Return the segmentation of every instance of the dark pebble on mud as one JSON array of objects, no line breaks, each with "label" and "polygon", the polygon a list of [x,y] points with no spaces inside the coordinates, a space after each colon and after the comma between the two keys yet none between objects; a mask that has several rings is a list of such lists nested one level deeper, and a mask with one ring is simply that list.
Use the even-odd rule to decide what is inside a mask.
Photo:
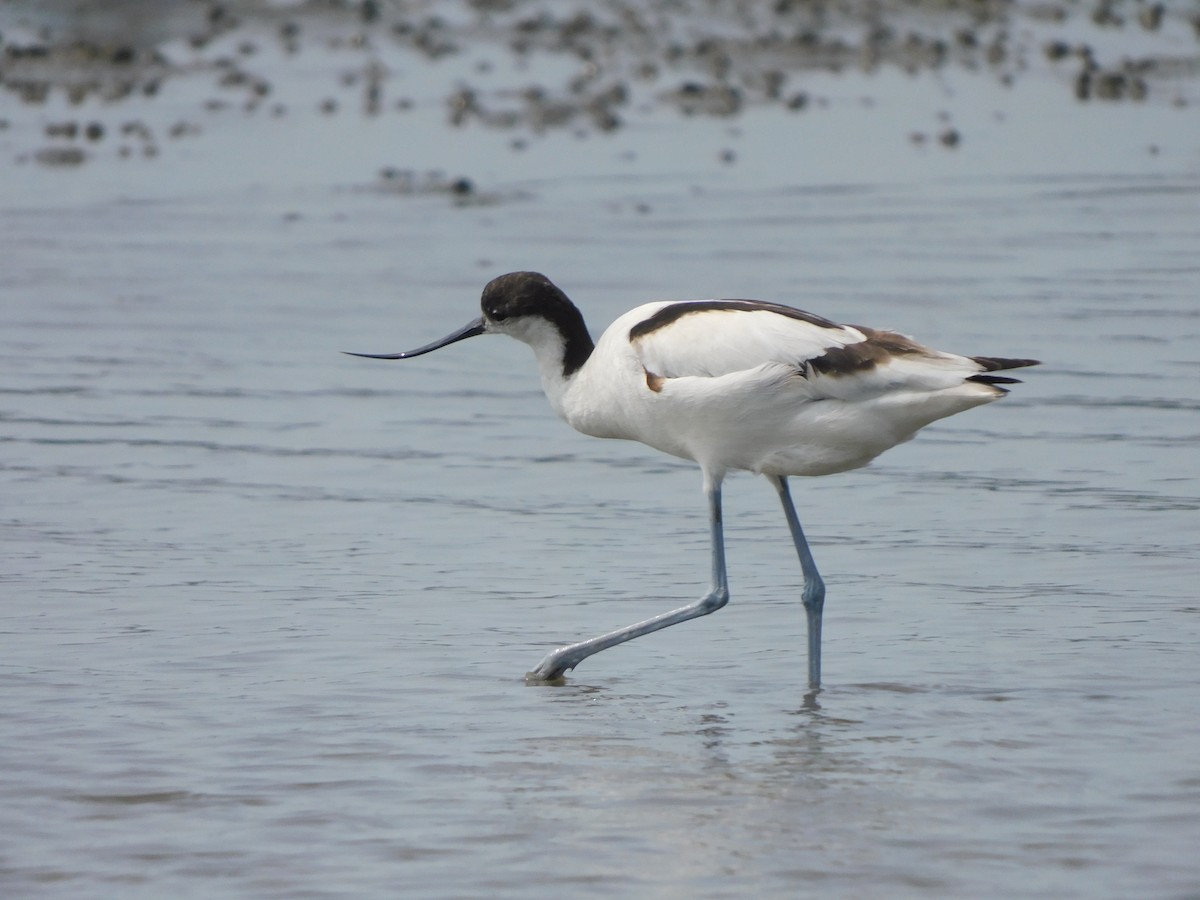
[{"label": "dark pebble on mud", "polygon": [[621,121],[619,117],[609,109],[601,105],[595,105],[589,108],[591,115],[591,119],[593,123],[599,130],[607,132],[613,131],[620,127]]},{"label": "dark pebble on mud", "polygon": [[1075,97],[1080,101],[1086,101],[1090,99],[1092,78],[1090,70],[1085,69],[1079,73],[1075,80],[1074,89]]},{"label": "dark pebble on mud", "polygon": [[1141,9],[1138,15],[1139,21],[1143,28],[1150,31],[1157,31],[1161,25],[1165,11],[1163,4],[1155,4],[1150,6],[1146,6]]},{"label": "dark pebble on mud", "polygon": [[18,92],[23,102],[32,105],[38,105],[46,102],[50,91],[50,83],[45,81],[29,81],[13,86]]},{"label": "dark pebble on mud", "polygon": [[87,125],[85,129],[85,135],[87,139],[94,142],[102,139],[104,135],[104,128],[102,124],[98,122],[92,122]]},{"label": "dark pebble on mud", "polygon": [[946,148],[955,148],[961,143],[961,135],[955,128],[948,128],[939,134],[939,140]]},{"label": "dark pebble on mud", "polygon": [[764,85],[763,91],[769,100],[776,100],[780,99],[782,93],[782,89],[787,77],[784,72],[777,70],[769,70],[763,75]]},{"label": "dark pebble on mud", "polygon": [[177,139],[188,136],[199,134],[201,129],[195,124],[185,121],[178,121],[169,128],[168,132],[168,136],[173,139]]},{"label": "dark pebble on mud", "polygon": [[16,59],[27,58],[43,58],[49,55],[49,48],[43,45],[32,45],[24,47],[14,46],[9,46],[5,48],[5,52],[8,57]]},{"label": "dark pebble on mud", "polygon": [[44,129],[46,136],[53,138],[64,138],[70,140],[76,139],[78,132],[78,124],[74,121],[67,121],[69,122],[47,124]]},{"label": "dark pebble on mud", "polygon": [[57,167],[64,166],[73,166],[82,164],[86,158],[86,153],[82,149],[72,146],[53,146],[39,149],[35,154],[36,161],[44,165]]},{"label": "dark pebble on mud", "polygon": [[740,92],[735,88],[724,84],[708,85],[695,82],[686,82],[669,97],[685,115],[703,114],[721,117],[733,116],[740,111],[742,103]]},{"label": "dark pebble on mud", "polygon": [[1072,52],[1072,46],[1063,41],[1052,41],[1045,46],[1045,54],[1048,59],[1056,61],[1068,57]]},{"label": "dark pebble on mud", "polygon": [[1092,20],[1096,25],[1118,28],[1124,26],[1124,19],[1115,11],[1113,0],[1101,0],[1092,14]]},{"label": "dark pebble on mud", "polygon": [[151,141],[153,137],[151,130],[145,123],[138,120],[132,120],[123,124],[121,128],[121,134],[124,135],[138,138],[146,142]]},{"label": "dark pebble on mud", "polygon": [[222,87],[239,87],[245,85],[249,80],[249,75],[243,71],[236,69],[232,69],[225,72],[218,80],[217,84]]},{"label": "dark pebble on mud", "polygon": [[1099,74],[1093,79],[1092,88],[1095,97],[1104,100],[1118,100],[1132,94],[1132,79],[1123,72],[1105,72]]}]

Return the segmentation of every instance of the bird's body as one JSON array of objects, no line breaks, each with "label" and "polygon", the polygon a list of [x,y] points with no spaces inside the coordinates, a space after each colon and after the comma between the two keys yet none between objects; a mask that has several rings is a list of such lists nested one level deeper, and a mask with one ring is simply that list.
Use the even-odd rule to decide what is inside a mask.
[{"label": "bird's body", "polygon": [[[695,461],[715,473],[736,469],[777,476],[825,475],[860,467],[933,421],[999,398],[1004,392],[991,384],[967,380],[985,371],[983,365],[969,358],[927,350],[898,335],[781,314],[776,306],[729,300],[719,308],[710,301],[648,303],[621,316],[607,329],[582,367],[564,378],[560,340],[553,330],[532,337],[545,391],[557,413],[577,430],[592,436],[636,440],[668,454]],[[847,368],[823,368],[815,362],[841,353]]]},{"label": "bird's body", "polygon": [[720,501],[720,485],[727,471],[738,469],[768,476],[780,494],[805,575],[804,603],[809,615],[809,670],[811,687],[819,687],[820,629],[824,590],[791,503],[786,477],[830,474],[860,467],[933,421],[1000,398],[1015,379],[988,373],[1035,364],[1034,360],[962,356],[929,349],[898,333],[840,324],[787,306],[746,300],[715,300],[649,303],[621,315],[594,345],[578,310],[556,286],[538,273],[517,272],[492,280],[482,294],[483,317],[437,343],[386,358],[408,358],[477,334],[506,333],[532,346],[545,393],[555,411],[579,432],[598,437],[634,440],[700,465],[709,499],[713,546],[713,588],[701,601],[618,631],[554,651],[532,675],[542,680],[556,678],[592,653],[683,620],[714,611],[727,601]]}]

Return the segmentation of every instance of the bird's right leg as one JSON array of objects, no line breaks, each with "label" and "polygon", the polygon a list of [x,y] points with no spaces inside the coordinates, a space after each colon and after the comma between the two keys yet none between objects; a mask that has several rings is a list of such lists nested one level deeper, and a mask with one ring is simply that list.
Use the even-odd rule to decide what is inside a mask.
[{"label": "bird's right leg", "polygon": [[799,559],[804,579],[802,601],[807,615],[809,686],[814,692],[820,689],[822,624],[825,593],[825,585],[818,571],[794,507],[786,477],[780,476],[768,476],[779,495]]},{"label": "bird's right leg", "polygon": [[559,648],[549,653],[536,669],[526,675],[527,682],[534,683],[556,680],[591,655],[619,644],[687,620],[710,614],[727,604],[729,597],[725,561],[721,500],[721,479],[705,472],[705,492],[708,500],[712,550],[712,576],[710,589],[706,595],[696,602],[614,631],[586,640]]}]

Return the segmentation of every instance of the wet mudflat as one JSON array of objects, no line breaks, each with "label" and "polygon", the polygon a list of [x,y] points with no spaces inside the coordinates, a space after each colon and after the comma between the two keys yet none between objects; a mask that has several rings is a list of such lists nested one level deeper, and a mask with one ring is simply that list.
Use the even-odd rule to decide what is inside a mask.
[{"label": "wet mudflat", "polygon": [[[1148,78],[1145,99],[1076,100],[1074,81],[1043,50],[1010,84],[989,71],[790,71],[786,84],[812,98],[802,111],[763,96],[731,115],[677,110],[660,80],[610,128],[585,109],[560,128],[493,118],[529,96],[476,90],[468,120],[454,125],[456,81],[445,72],[486,43],[390,61],[382,95],[413,107],[376,116],[320,106],[340,82],[339,54],[287,56],[257,70],[297,112],[205,110],[213,83],[173,72],[156,96],[71,102],[60,84],[40,104],[6,98],[0,200],[0,542],[0,889],[13,896],[701,896],[1189,897],[1200,886],[1195,573],[1200,542],[1197,255],[1200,248],[1200,141],[1187,77]],[[527,688],[521,678],[550,647],[668,609],[703,592],[709,549],[695,468],[636,446],[584,438],[552,418],[526,347],[483,338],[414,361],[383,364],[337,354],[402,350],[442,335],[476,315],[479,288],[493,275],[520,267],[544,270],[574,297],[596,333],[631,305],[665,297],[747,296],[788,302],[840,320],[896,328],[950,351],[1043,358],[1006,400],[937,424],[864,471],[793,484],[827,587],[825,691],[806,699],[799,572],[770,486],[745,474],[729,479],[725,498],[732,604],[718,614],[595,656],[558,687]],[[1174,7],[1154,31],[1129,10],[1130,34],[1196,50]],[[1074,36],[1111,70],[1089,16]],[[298,35],[343,27],[310,14]],[[78,163],[59,164],[45,147],[81,149]],[[145,155],[140,131],[112,138],[142,120],[157,152]],[[752,88],[718,74],[696,84]],[[244,37],[232,28],[198,53]],[[81,121],[74,138],[44,127]],[[171,140],[172,122],[204,124]]]}]

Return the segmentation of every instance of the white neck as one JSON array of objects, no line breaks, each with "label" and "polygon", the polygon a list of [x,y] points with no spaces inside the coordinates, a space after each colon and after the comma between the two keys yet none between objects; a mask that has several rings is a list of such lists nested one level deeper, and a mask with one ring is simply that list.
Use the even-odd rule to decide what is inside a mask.
[{"label": "white neck", "polygon": [[560,331],[551,322],[539,317],[529,317],[516,322],[508,334],[531,346],[537,361],[544,393],[557,414],[566,420],[565,397],[574,376],[564,377],[564,362],[566,342]]}]

